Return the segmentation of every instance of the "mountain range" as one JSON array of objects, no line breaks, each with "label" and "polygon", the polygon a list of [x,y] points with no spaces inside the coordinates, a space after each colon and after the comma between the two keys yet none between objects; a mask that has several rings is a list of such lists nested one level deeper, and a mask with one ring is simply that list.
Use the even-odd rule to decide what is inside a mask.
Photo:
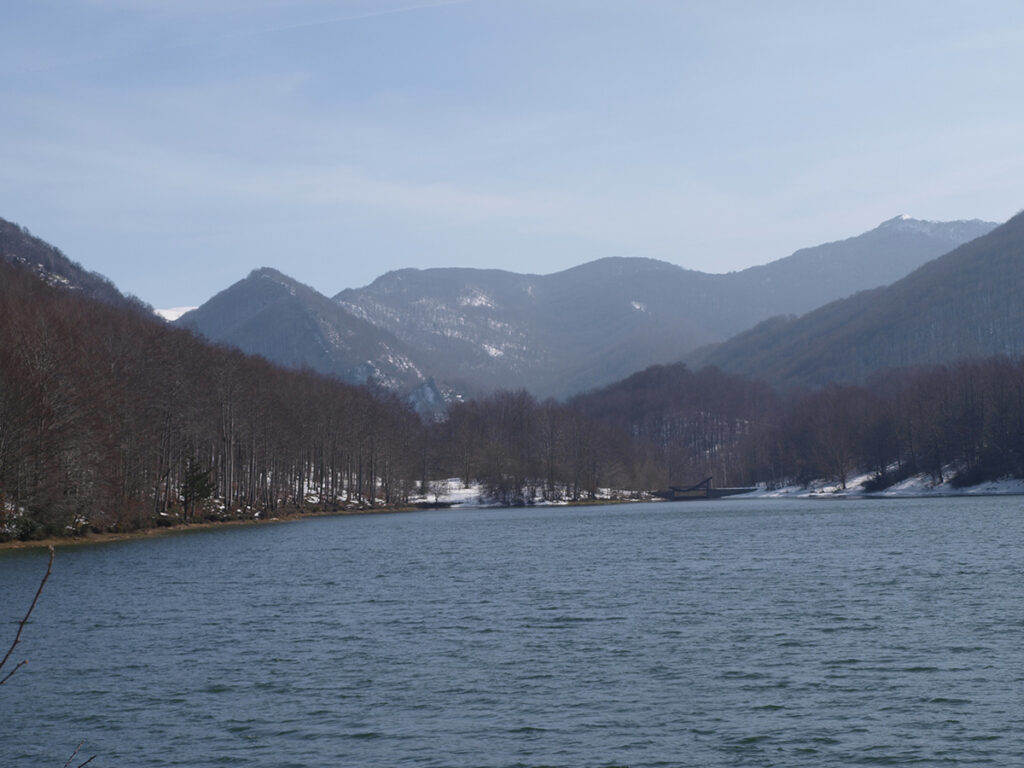
[{"label": "mountain range", "polygon": [[[701,347],[724,340],[778,314],[799,314],[856,291],[886,284],[964,242],[989,232],[996,224],[981,221],[925,222],[901,215],[859,236],[799,251],[769,264],[727,274],[709,274],[646,258],[607,258],[549,275],[529,275],[504,271],[454,268],[392,271],[362,288],[344,290],[333,298],[341,312],[329,310],[324,297],[276,272],[274,280],[292,287],[275,289],[277,298],[268,299],[268,270],[259,270],[177,321],[213,340],[228,343],[286,365],[304,365],[354,382],[367,378],[402,388],[433,377],[447,390],[472,396],[502,388],[525,388],[538,396],[562,397],[613,382],[651,364],[678,360]],[[364,337],[373,341],[358,346],[354,340]]]},{"label": "mountain range", "polygon": [[[413,396],[427,414],[438,410],[441,399],[521,387],[539,395],[567,396],[617,381],[652,364],[684,360],[693,368],[710,365],[786,387],[817,387],[832,381],[861,382],[880,368],[945,362],[967,356],[1024,354],[1024,219],[1019,215],[1001,226],[979,221],[925,222],[899,216],[857,237],[802,250],[770,264],[723,275],[705,274],[651,259],[607,258],[546,276],[477,269],[400,270],[388,273],[364,288],[342,291],[333,300],[273,269],[259,269],[176,322],[212,340],[232,345],[289,367],[310,368],[350,382],[368,382]],[[80,266],[21,226],[0,219],[0,259],[28,270],[45,281],[101,301],[149,312],[141,303],[120,293],[109,280]]]}]

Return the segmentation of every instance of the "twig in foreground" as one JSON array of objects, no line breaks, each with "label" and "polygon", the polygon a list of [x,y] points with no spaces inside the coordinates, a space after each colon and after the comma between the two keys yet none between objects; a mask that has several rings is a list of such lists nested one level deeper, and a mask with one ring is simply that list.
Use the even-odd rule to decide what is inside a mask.
[{"label": "twig in foreground", "polygon": [[[51,545],[49,548],[49,559],[46,572],[41,581],[30,606],[24,618],[20,621],[18,629],[14,639],[10,647],[0,663],[0,671],[8,661],[19,641],[23,630],[29,619],[36,605],[46,583],[51,574],[54,557],[54,549]],[[5,684],[9,678],[23,666],[28,662],[22,661],[5,677],[0,680],[0,685]]]},{"label": "twig in foreground", "polygon": [[[81,741],[77,746],[72,754],[68,759],[63,767],[64,768],[69,768],[72,762],[78,754],[85,741]],[[97,757],[94,755],[78,765],[77,768],[82,768],[91,762]]]}]

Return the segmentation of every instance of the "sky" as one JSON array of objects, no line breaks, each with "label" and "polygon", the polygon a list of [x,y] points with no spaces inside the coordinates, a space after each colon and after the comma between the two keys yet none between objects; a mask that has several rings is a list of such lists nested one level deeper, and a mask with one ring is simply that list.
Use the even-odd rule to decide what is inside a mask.
[{"label": "sky", "polygon": [[1024,3],[897,0],[858,3],[717,0],[6,0],[0,13],[0,217],[18,223],[156,308],[199,304],[261,266],[273,267],[327,294],[364,285],[390,269],[460,266],[546,274],[606,256],[645,256],[708,272],[726,272],[784,257],[798,248],[853,236],[899,214],[934,220],[973,218],[1002,221],[1024,208],[1024,98]]}]

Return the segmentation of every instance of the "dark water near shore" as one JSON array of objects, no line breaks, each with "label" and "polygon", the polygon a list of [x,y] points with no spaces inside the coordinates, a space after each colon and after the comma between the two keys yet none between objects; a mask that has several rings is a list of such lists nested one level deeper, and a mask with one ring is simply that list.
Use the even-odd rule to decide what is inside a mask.
[{"label": "dark water near shore", "polygon": [[[54,573],[16,655],[31,662],[0,689],[0,766],[61,766],[81,739],[96,768],[167,766],[389,766],[676,766],[1021,765],[1024,743],[1024,497],[885,501],[739,501],[567,509],[447,511],[315,520],[59,550]],[[42,553],[0,553],[0,644],[4,652],[46,566]]]}]

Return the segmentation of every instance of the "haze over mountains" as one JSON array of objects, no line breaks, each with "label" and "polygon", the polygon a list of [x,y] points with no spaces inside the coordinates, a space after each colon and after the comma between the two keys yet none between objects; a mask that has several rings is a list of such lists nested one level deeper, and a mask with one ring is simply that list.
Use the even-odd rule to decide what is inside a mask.
[{"label": "haze over mountains", "polygon": [[[565,396],[616,381],[648,365],[678,360],[699,347],[724,340],[773,315],[803,313],[833,299],[889,282],[960,244],[990,231],[996,224],[980,221],[933,222],[897,217],[857,237],[802,250],[769,264],[723,275],[698,272],[651,259],[611,257],[543,277],[495,270],[461,269],[399,270],[385,274],[365,288],[344,290],[333,298],[342,313],[328,309],[324,298],[306,286],[277,289],[277,298],[270,300],[264,271],[257,271],[177,322],[210,337],[287,365],[303,365],[353,381],[368,376],[388,385],[408,386],[431,376],[462,394],[475,395],[497,389],[523,387],[539,396]],[[372,344],[356,347],[353,339],[368,333],[367,324],[378,330]]]},{"label": "haze over mountains", "polygon": [[819,387],[830,382],[860,383],[878,369],[944,363],[964,358],[1002,355],[1015,356],[1024,353],[1024,214],[1019,214],[1000,227],[928,263],[893,284],[833,302],[803,316],[771,319],[720,345],[697,352],[688,358],[693,365],[714,365],[731,372],[760,377],[777,386]]},{"label": "haze over mountains", "polygon": [[[653,364],[685,360],[693,367],[711,365],[783,386],[820,386],[831,381],[859,382],[880,368],[943,362],[962,357],[1024,353],[1024,221],[1019,215],[1002,226],[980,221],[924,222],[899,216],[862,235],[800,251],[770,264],[724,275],[700,273],[651,259],[607,258],[547,276],[474,269],[399,270],[384,275],[367,287],[342,291],[333,300],[273,269],[258,269],[177,322],[207,337],[293,368],[307,367],[353,383],[370,382],[404,394],[415,390],[436,411],[442,391],[450,397],[523,387],[540,396],[566,396],[617,381]],[[0,259],[28,269],[48,282],[109,303],[147,309],[16,224],[0,220]]]}]

